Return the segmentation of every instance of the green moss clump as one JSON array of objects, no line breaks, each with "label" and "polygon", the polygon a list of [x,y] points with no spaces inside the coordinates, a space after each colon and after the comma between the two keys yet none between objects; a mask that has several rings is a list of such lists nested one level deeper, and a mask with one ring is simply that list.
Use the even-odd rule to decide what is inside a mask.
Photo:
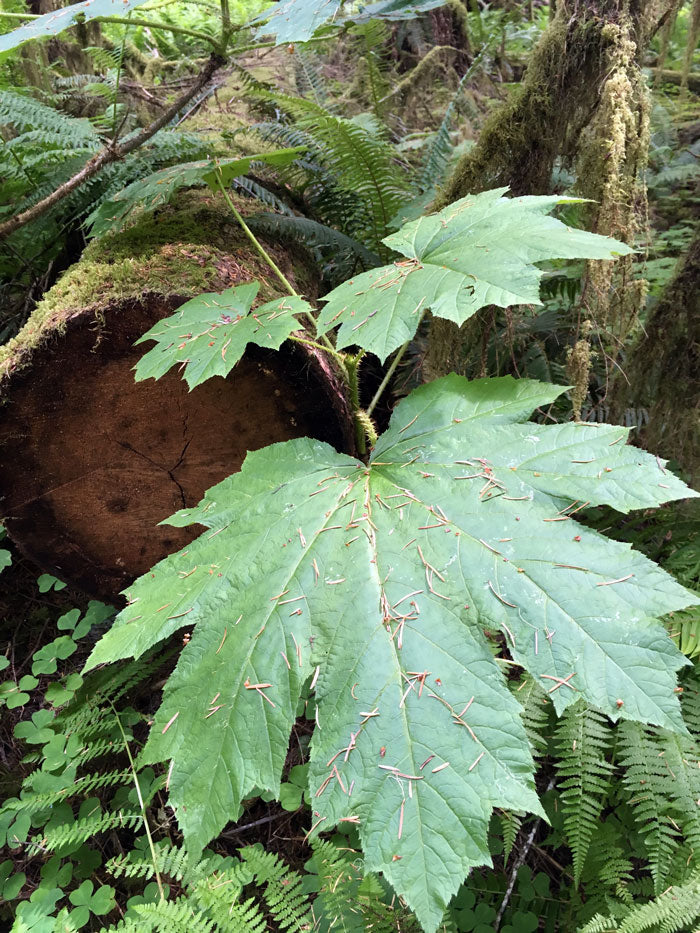
[{"label": "green moss clump", "polygon": [[[257,301],[261,303],[279,296],[280,290],[269,269],[254,250],[223,201],[199,190],[181,194],[176,204],[144,217],[123,231],[92,242],[85,250],[79,262],[72,266],[43,298],[20,333],[0,350],[0,380],[28,364],[34,350],[53,334],[63,332],[69,320],[79,314],[91,313],[98,328],[102,323],[106,306],[116,307],[119,302],[154,295],[191,297],[206,291],[220,291],[234,283],[257,280],[262,284]],[[266,245],[275,260],[303,292],[306,285],[312,292],[310,274],[298,256],[293,262],[288,252]],[[240,212],[249,215],[258,209],[254,202],[240,199],[236,204]]]}]

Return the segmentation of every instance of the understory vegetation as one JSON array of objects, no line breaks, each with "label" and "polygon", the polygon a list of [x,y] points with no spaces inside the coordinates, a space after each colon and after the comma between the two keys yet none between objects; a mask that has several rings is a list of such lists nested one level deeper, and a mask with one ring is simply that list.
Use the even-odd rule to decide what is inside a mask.
[{"label": "understory vegetation", "polygon": [[[689,933],[700,930],[700,540],[700,403],[699,0],[545,2],[277,0],[92,0],[67,6],[53,0],[0,0],[0,461],[0,752],[0,926],[15,933],[98,931],[442,931],[446,933]],[[190,443],[186,415],[176,463],[154,464],[174,503],[153,526],[155,560],[138,564],[139,508],[160,493],[114,471],[107,485],[81,485],[80,520],[98,526],[108,505],[119,542],[90,554],[53,493],[109,466],[92,427],[67,438],[59,409],[100,429],[96,387],[118,377],[161,399],[143,416],[156,451],[185,403],[171,387],[182,379],[201,419],[219,404],[236,408],[231,450],[244,423],[276,441],[247,442],[219,477]],[[282,397],[285,429],[278,435],[241,389],[246,368],[305,387],[307,402]],[[46,447],[46,479],[15,495],[12,463],[44,476],[31,447],[31,418]],[[125,390],[108,396],[126,432],[141,415]],[[104,367],[83,391],[66,388],[92,356]],[[208,478],[194,500],[177,470],[191,463]],[[73,445],[89,454],[72,475],[62,463]],[[308,438],[301,429],[307,408],[324,428]],[[31,406],[33,395],[52,400],[45,422]],[[125,433],[114,442],[153,465]],[[148,323],[126,341],[128,314]],[[16,428],[22,405],[30,411],[28,430]],[[116,374],[138,336],[138,355]],[[216,394],[227,379],[238,395]]]}]

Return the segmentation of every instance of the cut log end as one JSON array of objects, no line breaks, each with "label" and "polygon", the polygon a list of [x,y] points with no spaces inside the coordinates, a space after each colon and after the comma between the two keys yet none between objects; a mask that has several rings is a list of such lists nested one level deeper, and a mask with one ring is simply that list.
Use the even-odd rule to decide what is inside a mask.
[{"label": "cut log end", "polygon": [[216,377],[190,391],[174,369],[158,381],[134,382],[133,367],[147,348],[133,346],[135,340],[161,318],[173,312],[185,298],[170,295],[131,299],[101,309],[102,324],[97,333],[94,313],[72,314],[64,330],[34,348],[30,364],[5,380],[3,395],[6,403],[0,414],[0,508],[7,531],[23,552],[43,568],[93,595],[113,601],[118,593],[165,556],[185,546],[202,531],[201,526],[178,528],[158,524],[179,509],[196,505],[206,490],[239,469],[248,451],[299,436],[310,436],[350,451],[352,434],[349,412],[338,380],[325,364],[298,347],[285,344],[280,352],[251,348],[227,378]]}]

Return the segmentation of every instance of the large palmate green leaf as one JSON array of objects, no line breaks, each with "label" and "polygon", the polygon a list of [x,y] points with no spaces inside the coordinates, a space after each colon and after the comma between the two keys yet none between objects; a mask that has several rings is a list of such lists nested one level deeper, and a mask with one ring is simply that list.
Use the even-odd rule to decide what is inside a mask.
[{"label": "large palmate green leaf", "polygon": [[569,227],[547,214],[558,204],[576,200],[554,196],[505,198],[506,187],[463,198],[435,214],[410,222],[382,241],[407,259],[363,273],[337,287],[325,297],[326,304],[318,321],[321,334],[340,324],[338,347],[357,345],[375,353],[382,359],[414,336],[423,311],[430,309],[435,316],[461,324],[485,305],[539,304],[539,284],[542,272],[533,264],[544,260],[570,258],[610,259],[633,251],[616,240]]},{"label": "large palmate green leaf", "polygon": [[123,16],[130,10],[144,4],[147,0],[85,0],[47,13],[10,32],[0,36],[0,58],[4,57],[8,52],[30,40],[51,37],[60,33],[77,22],[87,22],[97,17],[112,16]]},{"label": "large palmate green leaf", "polygon": [[305,147],[295,147],[260,153],[245,157],[225,160],[209,159],[187,162],[164,168],[144,178],[131,183],[108,200],[104,201],[89,217],[87,222],[92,236],[101,236],[122,226],[131,213],[137,208],[143,211],[151,211],[169,202],[175,193],[181,188],[207,185],[215,190],[217,176],[225,186],[235,177],[246,174],[256,162],[278,167],[289,165]]},{"label": "large palmate green leaf", "polygon": [[322,25],[333,22],[365,22],[371,19],[386,19],[392,21],[412,19],[427,11],[444,5],[445,0],[385,0],[367,5],[337,0],[280,0],[254,19],[254,23],[264,21],[264,25],[258,29],[257,35],[274,35],[277,44],[298,43],[308,41]]},{"label": "large palmate green leaf", "polygon": [[181,527],[197,521],[208,530],[184,551],[165,559],[130,589],[130,603],[93,652],[88,667],[140,654],[185,625],[195,630],[171,677],[144,755],[145,763],[171,759],[170,797],[189,846],[202,847],[238,812],[239,801],[257,788],[277,792],[302,684],[311,675],[318,706],[309,773],[315,831],[329,830],[342,819],[358,823],[368,869],[381,870],[414,909],[426,930],[433,930],[470,866],[489,863],[486,829],[494,806],[539,812],[527,739],[514,701],[483,634],[500,629],[511,657],[529,669],[560,711],[579,698],[607,714],[684,730],[674,689],[676,670],[687,662],[654,616],[690,604],[696,597],[640,554],[576,523],[576,514],[583,506],[604,503],[625,511],[693,494],[654,457],[626,445],[625,428],[587,424],[542,425],[525,421],[534,407],[550,404],[562,389],[511,377],[471,382],[452,376],[420,388],[400,404],[367,465],[308,438],[289,441],[249,454],[241,471],[212,489],[198,507],[178,513],[170,522]]},{"label": "large palmate green leaf", "polygon": [[160,377],[176,364],[184,368],[184,378],[191,389],[213,376],[226,376],[240,359],[249,343],[276,349],[300,326],[293,315],[311,310],[310,305],[299,297],[283,297],[267,303],[253,311],[252,306],[260,285],[254,282],[228,289],[223,292],[200,295],[181,306],[175,314],[158,322],[136,342],[155,341],[157,345],[143,356],[135,367],[136,381]]},{"label": "large palmate green leaf", "polygon": [[274,35],[277,44],[304,42],[311,38],[319,27],[337,16],[342,0],[284,0],[280,0],[253,20],[256,22],[264,20],[265,24],[258,28],[257,35]]}]

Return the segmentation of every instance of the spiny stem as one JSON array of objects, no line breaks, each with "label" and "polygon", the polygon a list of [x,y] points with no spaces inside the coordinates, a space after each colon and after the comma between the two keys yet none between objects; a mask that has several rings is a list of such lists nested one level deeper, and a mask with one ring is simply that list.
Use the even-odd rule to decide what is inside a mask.
[{"label": "spiny stem", "polygon": [[[269,266],[289,294],[293,297],[300,298],[295,289],[248,226],[231,199],[223,183],[220,169],[216,170],[216,182],[223,195],[228,206],[256,251]],[[336,351],[329,339],[324,334],[321,338],[324,350],[334,357],[345,369],[344,361],[342,355]],[[309,312],[303,312],[305,316],[316,330],[316,319]]]},{"label": "spiny stem", "polygon": [[364,456],[367,452],[367,440],[372,447],[377,439],[377,434],[368,412],[362,410],[360,403],[359,390],[359,366],[365,354],[365,350],[360,350],[355,356],[345,356],[345,367],[348,378],[349,393],[353,416],[358,454]]},{"label": "spiny stem", "polygon": [[134,783],[136,790],[144,826],[148,842],[161,901],[165,901],[165,893],[161,876],[159,871],[156,853],[146,813],[146,810],[139,784],[135,765],[126,736],[117,711],[111,700],[107,700],[112,708],[117,722],[118,727],[123,739],[126,753],[128,757]]}]

